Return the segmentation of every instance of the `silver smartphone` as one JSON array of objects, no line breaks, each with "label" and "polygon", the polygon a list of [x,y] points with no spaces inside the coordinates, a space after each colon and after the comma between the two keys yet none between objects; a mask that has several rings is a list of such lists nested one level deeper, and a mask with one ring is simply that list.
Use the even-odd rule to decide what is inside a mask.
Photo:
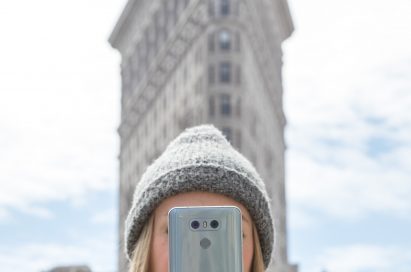
[{"label": "silver smartphone", "polygon": [[169,212],[169,272],[242,272],[242,218],[240,209],[233,206],[203,206],[199,207],[180,207],[172,208]]}]

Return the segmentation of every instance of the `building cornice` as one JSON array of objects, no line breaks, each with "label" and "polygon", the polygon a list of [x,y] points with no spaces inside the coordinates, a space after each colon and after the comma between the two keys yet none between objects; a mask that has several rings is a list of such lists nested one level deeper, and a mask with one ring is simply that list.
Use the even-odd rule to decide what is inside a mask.
[{"label": "building cornice", "polygon": [[131,15],[133,10],[135,10],[140,1],[138,0],[128,0],[116,24],[109,38],[109,42],[113,48],[118,49],[118,42],[121,38],[122,35],[124,31],[124,28],[127,23],[132,17]]},{"label": "building cornice", "polygon": [[291,35],[294,31],[294,26],[291,15],[289,5],[287,0],[275,0],[274,2],[277,7],[276,10],[276,15],[282,19],[281,22],[283,27],[280,30],[280,37],[281,41],[283,41],[290,37]]},{"label": "building cornice", "polygon": [[[152,13],[156,10],[160,0],[129,0],[126,5],[110,36],[108,40],[111,46],[119,51],[123,57],[130,53],[130,46],[134,46],[134,41],[139,39],[139,35],[141,35],[143,30],[147,24],[151,23],[151,16],[148,15]],[[140,13],[144,12],[144,14]]]}]

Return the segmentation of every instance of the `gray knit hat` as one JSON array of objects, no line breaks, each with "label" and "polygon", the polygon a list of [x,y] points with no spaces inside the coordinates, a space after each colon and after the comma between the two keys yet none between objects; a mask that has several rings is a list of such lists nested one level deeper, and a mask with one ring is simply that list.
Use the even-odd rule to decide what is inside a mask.
[{"label": "gray knit hat", "polygon": [[127,256],[130,259],[141,230],[155,208],[165,199],[183,192],[202,191],[217,193],[227,196],[243,204],[249,212],[257,229],[261,246],[264,262],[266,269],[270,261],[274,238],[274,230],[269,201],[264,183],[250,162],[232,147],[219,130],[212,125],[203,125],[195,127],[188,128],[169,144],[164,153],[147,168],[135,190],[131,209],[126,220],[125,233],[126,250]]}]

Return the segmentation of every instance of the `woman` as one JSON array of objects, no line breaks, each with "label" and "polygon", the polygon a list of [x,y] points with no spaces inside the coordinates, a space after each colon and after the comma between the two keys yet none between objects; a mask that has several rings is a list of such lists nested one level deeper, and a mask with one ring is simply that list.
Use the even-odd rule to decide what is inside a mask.
[{"label": "woman", "polygon": [[170,143],[162,155],[147,168],[136,188],[131,209],[126,220],[125,239],[127,256],[130,261],[130,272],[168,272],[168,249],[167,216],[168,212],[172,207],[181,206],[193,206],[234,205],[241,209],[243,217],[243,257],[244,271],[251,272],[263,272],[269,264],[273,247],[274,231],[268,196],[263,182],[253,166],[248,160],[233,148],[218,129],[211,125],[203,125],[187,129]]}]

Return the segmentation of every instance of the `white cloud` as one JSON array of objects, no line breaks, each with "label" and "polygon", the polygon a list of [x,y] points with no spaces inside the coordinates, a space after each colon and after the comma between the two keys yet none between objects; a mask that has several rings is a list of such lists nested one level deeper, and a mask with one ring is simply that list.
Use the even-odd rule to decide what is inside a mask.
[{"label": "white cloud", "polygon": [[310,213],[314,210],[329,216],[347,219],[359,218],[370,213],[385,213],[405,218],[411,211],[411,170],[411,116],[409,112],[411,105],[411,80],[409,76],[411,69],[411,39],[407,33],[411,32],[410,14],[411,8],[409,1],[395,0],[388,10],[384,1],[329,1],[319,0],[312,2],[293,0],[291,4],[296,25],[294,36],[285,45],[285,108],[289,123],[287,130],[288,151],[287,156],[287,176],[289,200],[292,205],[296,220],[304,219],[308,224],[297,223],[301,228],[315,222]]},{"label": "white cloud", "polygon": [[[289,151],[289,181],[288,186],[289,196],[294,206],[300,212],[312,209],[319,211],[328,216],[340,218],[357,218],[370,213],[386,213],[406,218],[411,211],[411,204],[409,200],[411,193],[411,186],[408,175],[397,170],[388,170],[378,164],[373,165],[373,161],[355,152],[341,152],[333,149],[335,156],[345,156],[339,160],[348,165],[337,166],[314,160],[303,153]],[[354,164],[351,168],[348,164]]]},{"label": "white cloud", "polygon": [[92,223],[99,224],[108,224],[114,222],[116,222],[117,218],[117,210],[114,209],[114,207],[112,208],[95,213],[90,220]]},{"label": "white cloud", "polygon": [[293,205],[287,207],[290,212],[288,212],[287,216],[287,220],[289,223],[289,227],[293,230],[303,229],[305,230],[314,228],[318,226],[318,223],[315,217],[311,215],[310,214],[307,210],[303,209],[297,205],[297,208],[294,208],[294,203],[292,203]]},{"label": "white cloud", "polygon": [[10,218],[10,215],[7,209],[3,208],[0,208],[0,222],[5,221]]},{"label": "white cloud", "polygon": [[42,217],[51,217],[52,215],[43,204],[54,200],[69,201],[75,205],[80,205],[84,202],[88,192],[96,190],[114,190],[117,179],[116,156],[118,151],[116,128],[118,124],[119,102],[119,82],[118,55],[109,46],[107,40],[110,31],[122,6],[103,1],[72,1],[68,4],[58,4],[54,1],[44,1],[40,4],[36,2],[24,1],[25,8],[21,9],[22,3],[6,2],[0,4],[0,25],[9,25],[2,32],[2,49],[0,53],[0,148],[0,209],[4,215],[7,210],[12,209]]},{"label": "white cloud", "polygon": [[313,266],[307,271],[322,271],[321,268],[331,272],[360,272],[364,271],[383,272],[389,272],[393,271],[400,272],[408,272],[411,265],[411,250],[407,248],[384,246],[361,244],[358,244],[328,249],[319,257],[315,260]]},{"label": "white cloud", "polygon": [[52,219],[54,218],[54,214],[48,209],[44,207],[34,206],[35,205],[31,205],[29,206],[21,206],[19,207],[20,211],[36,216],[43,219]]}]

